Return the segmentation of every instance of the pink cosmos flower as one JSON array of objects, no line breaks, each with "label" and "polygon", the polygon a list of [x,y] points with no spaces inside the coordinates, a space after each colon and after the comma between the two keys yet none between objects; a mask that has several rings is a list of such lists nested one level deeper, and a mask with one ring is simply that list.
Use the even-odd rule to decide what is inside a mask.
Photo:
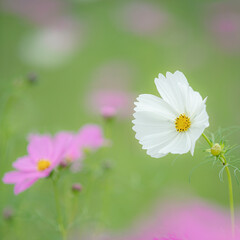
[{"label": "pink cosmos flower", "polygon": [[57,134],[54,138],[48,135],[30,135],[29,140],[28,151],[28,155],[20,158],[15,162],[14,161],[13,166],[16,170],[5,174],[3,178],[3,182],[7,184],[15,184],[14,193],[18,194],[25,190],[31,186],[40,178],[44,178],[48,176],[54,168],[60,164],[66,161],[72,162],[78,159],[83,159],[84,155],[84,150],[86,149],[94,151],[103,146],[105,141],[102,130],[99,126],[95,125],[86,125],[76,134],[69,132],[61,132]]},{"label": "pink cosmos flower", "polygon": [[50,135],[31,135],[29,138],[29,144],[27,148],[28,155],[17,159],[13,164],[13,166],[16,170],[5,174],[3,178],[3,182],[7,184],[15,184],[14,191],[16,195],[24,191],[31,186],[40,178],[44,178],[48,176],[55,167],[59,164],[63,150],[62,146],[57,144],[57,142],[52,139]]},{"label": "pink cosmos flower", "polygon": [[60,132],[55,136],[55,140],[57,143],[57,145],[61,146],[64,150],[62,155],[64,159],[69,161],[71,162],[84,157],[84,150],[87,150],[94,151],[103,146],[105,142],[104,135],[103,137],[103,132],[100,126],[92,124],[87,124],[82,127],[77,134],[76,134],[69,132]]},{"label": "pink cosmos flower", "polygon": [[129,94],[126,92],[119,90],[111,89],[107,89],[109,90],[100,90],[93,92],[92,97],[92,105],[95,105],[98,109],[99,113],[104,117],[106,118],[110,118],[116,116],[117,114],[124,115],[126,114],[125,107],[130,106],[128,105],[129,101]]},{"label": "pink cosmos flower", "polygon": [[79,145],[82,150],[86,149],[89,150],[94,151],[103,146],[105,142],[102,129],[97,125],[89,124],[82,127],[77,135],[77,141]]},{"label": "pink cosmos flower", "polygon": [[[132,79],[134,79],[135,68],[128,62],[114,59],[106,63],[101,66],[94,72],[93,77],[94,80],[91,87],[89,88],[94,89],[89,93],[88,91],[86,98],[86,103],[87,109],[102,116],[107,119],[117,116],[124,117],[130,116],[132,111],[132,103],[135,96],[128,90],[131,86]],[[90,102],[90,107],[88,106]]]},{"label": "pink cosmos flower", "polygon": [[173,201],[172,202],[168,200],[167,203],[162,203],[158,208],[154,209],[154,213],[149,216],[142,219],[131,232],[121,239],[124,240],[152,240],[154,237],[160,240],[236,240],[240,239],[240,230],[239,232],[240,222],[238,217],[236,220],[236,238],[232,238],[232,233],[229,209],[223,209],[214,205],[212,205],[201,200],[193,199],[186,199],[181,203],[177,203]]},{"label": "pink cosmos flower", "polygon": [[179,206],[173,206],[166,208],[167,210],[162,216],[164,220],[161,226],[164,233],[172,233],[184,240],[235,240],[240,239],[240,235],[239,228],[240,224],[239,219],[236,219],[236,238],[233,238],[232,235],[230,216],[228,209],[223,209],[199,200],[189,201],[191,202],[186,201],[186,203]]},{"label": "pink cosmos flower", "polygon": [[174,237],[164,237],[162,238],[154,238],[154,240],[181,240]]},{"label": "pink cosmos flower", "polygon": [[153,239],[155,240],[184,240],[182,239],[176,238],[172,236],[168,236],[170,237],[156,238]]},{"label": "pink cosmos flower", "polygon": [[55,135],[55,140],[58,144],[60,146],[64,149],[62,156],[61,164],[64,165],[65,165],[74,161],[82,158],[83,156],[83,154],[80,145],[78,140],[77,142],[77,135],[71,132],[59,132],[59,133]]},{"label": "pink cosmos flower", "polygon": [[71,132],[60,132],[55,136],[55,140],[57,143],[57,145],[64,149],[62,156],[61,163],[59,163],[63,166],[65,166],[71,163],[71,167],[70,169],[74,172],[78,172],[80,169],[82,165],[82,160],[84,159],[85,155],[85,150],[90,151],[95,151],[99,148],[103,146],[106,142],[103,135],[103,132],[100,126],[91,124],[89,124],[82,127],[77,134],[75,134]]},{"label": "pink cosmos flower", "polygon": [[98,150],[101,147],[105,145],[106,141],[103,135],[103,133],[102,128],[97,125],[90,124],[83,126],[76,135],[76,139],[75,140],[79,150],[80,150],[80,154],[81,156],[78,160],[73,162],[70,168],[72,172],[79,172],[81,169],[83,160],[85,157],[85,153],[90,151],[91,152]]}]

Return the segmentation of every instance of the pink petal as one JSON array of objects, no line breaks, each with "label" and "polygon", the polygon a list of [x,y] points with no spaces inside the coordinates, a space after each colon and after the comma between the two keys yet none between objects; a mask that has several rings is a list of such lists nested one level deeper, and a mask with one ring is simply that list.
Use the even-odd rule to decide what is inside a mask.
[{"label": "pink petal", "polygon": [[53,151],[53,141],[50,135],[30,135],[29,138],[28,152],[32,160],[36,162],[40,160],[41,159],[46,159],[51,160]]},{"label": "pink petal", "polygon": [[33,172],[25,172],[11,171],[13,172],[6,173],[3,178],[3,182],[7,184],[14,184],[26,180],[34,178],[39,178],[47,176],[45,172],[37,172],[39,171]]},{"label": "pink petal", "polygon": [[74,139],[74,134],[70,132],[58,132],[60,133],[56,134],[55,139],[54,137],[55,141],[55,142],[59,148],[63,149],[63,151],[68,148],[68,147],[72,142]]},{"label": "pink petal", "polygon": [[85,125],[79,132],[78,137],[78,141],[81,147],[85,148],[96,149],[102,146],[104,142],[104,139],[102,130],[99,126],[95,125]]},{"label": "pink petal", "polygon": [[25,179],[25,175],[20,172],[16,171],[11,171],[13,172],[6,173],[3,178],[3,182],[6,184],[12,184],[16,183]]},{"label": "pink petal", "polygon": [[54,150],[55,148],[56,159],[61,158],[62,161],[65,158],[70,158],[71,160],[75,160],[79,158],[80,158],[81,154],[79,145],[77,141],[76,135],[70,132],[59,132],[55,137],[55,145]]},{"label": "pink petal", "polygon": [[37,167],[36,163],[32,163],[34,162],[32,161],[31,160],[28,156],[24,156],[24,157],[19,158],[13,163],[13,167],[17,169],[17,170],[29,172],[30,171],[36,171]]},{"label": "pink petal", "polygon": [[28,179],[24,181],[17,183],[14,188],[14,194],[17,195],[22,192],[24,191],[35,183],[38,179],[39,178],[35,178],[31,179]]}]

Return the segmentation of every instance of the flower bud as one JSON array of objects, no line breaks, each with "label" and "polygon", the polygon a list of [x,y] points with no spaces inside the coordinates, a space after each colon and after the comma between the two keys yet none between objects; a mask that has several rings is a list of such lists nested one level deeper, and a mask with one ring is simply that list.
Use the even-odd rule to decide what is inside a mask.
[{"label": "flower bud", "polygon": [[27,79],[30,84],[35,84],[37,82],[38,78],[37,74],[33,72],[32,72],[27,75]]},{"label": "flower bud", "polygon": [[217,143],[213,145],[211,149],[211,154],[214,156],[219,156],[222,151],[222,147]]},{"label": "flower bud", "polygon": [[72,185],[72,189],[73,193],[77,193],[82,191],[82,185],[78,183],[76,183]]},{"label": "flower bud", "polygon": [[63,161],[60,162],[59,166],[62,168],[67,168],[68,164],[67,162],[63,160]]},{"label": "flower bud", "polygon": [[101,114],[105,120],[112,120],[116,115],[116,109],[112,107],[108,107],[106,106],[101,109]]},{"label": "flower bud", "polygon": [[106,161],[102,164],[102,168],[105,170],[109,170],[113,168],[113,166],[112,161],[108,160]]},{"label": "flower bud", "polygon": [[6,220],[11,220],[13,218],[14,212],[13,214],[13,209],[9,207],[7,207],[3,209],[3,218]]}]

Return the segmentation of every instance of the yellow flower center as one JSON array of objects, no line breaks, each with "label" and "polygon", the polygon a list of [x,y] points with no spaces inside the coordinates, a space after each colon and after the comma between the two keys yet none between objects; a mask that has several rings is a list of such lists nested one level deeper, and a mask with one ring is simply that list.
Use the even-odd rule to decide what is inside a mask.
[{"label": "yellow flower center", "polygon": [[51,163],[49,160],[43,159],[41,160],[39,160],[37,164],[37,167],[38,171],[43,171],[48,168],[50,167]]},{"label": "yellow flower center", "polygon": [[184,132],[188,130],[190,128],[191,124],[190,118],[185,115],[186,114],[181,114],[177,119],[176,117],[175,124],[176,130],[179,132]]}]

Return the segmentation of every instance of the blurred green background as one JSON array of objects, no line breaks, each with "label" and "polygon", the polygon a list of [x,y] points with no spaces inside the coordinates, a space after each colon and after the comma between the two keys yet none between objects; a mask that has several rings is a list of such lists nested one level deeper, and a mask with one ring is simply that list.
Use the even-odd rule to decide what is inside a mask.
[{"label": "blurred green background", "polygon": [[[216,132],[219,127],[226,128],[239,125],[240,117],[239,105],[240,75],[239,71],[240,57],[240,3],[231,1],[139,1],[95,0],[50,1],[6,0],[2,2],[0,18],[0,53],[1,69],[0,73],[1,129],[0,175],[2,179],[5,172],[12,170],[11,164],[18,157],[26,154],[26,137],[30,132],[53,133],[62,130],[77,130],[86,123],[95,123],[104,126],[104,122],[99,114],[93,112],[89,97],[91,92],[99,87],[118,89],[122,87],[134,97],[142,93],[158,94],[154,84],[154,79],[159,72],[164,73],[179,70],[185,74],[191,86],[204,97],[208,96],[207,109],[210,119],[209,132]],[[62,205],[67,210],[73,197],[69,192],[72,183],[79,182],[83,185],[83,190],[79,197],[78,221],[73,228],[80,231],[90,226],[96,230],[121,231],[128,228],[158,200],[165,198],[169,194],[176,199],[182,194],[196,195],[217,204],[228,207],[227,183],[220,181],[218,176],[220,168],[209,163],[198,167],[189,179],[191,169],[207,159],[203,149],[207,147],[202,139],[198,141],[194,158],[189,154],[178,156],[170,156],[160,159],[151,159],[141,148],[134,136],[131,112],[123,117],[117,117],[111,126],[111,136],[114,146],[99,151],[86,160],[86,164],[97,170],[93,173],[86,171],[62,176]],[[53,194],[49,180],[41,180],[19,196],[14,196],[12,186],[0,183],[0,212],[8,207],[14,210],[14,217],[12,221],[6,221],[1,217],[0,239],[60,239],[52,224],[55,217]],[[37,75],[37,83],[27,87],[21,86],[21,81],[29,78],[30,73]],[[106,160],[111,161],[112,167],[106,174],[99,173],[100,164]],[[240,144],[239,131],[233,131],[228,138],[230,144]],[[237,207],[240,202],[239,187],[234,177],[235,202]],[[14,91],[14,96],[6,110],[5,106],[6,100]],[[132,100],[124,109],[134,109]],[[48,35],[50,31],[58,29],[56,34]],[[235,155],[240,155],[238,150]]]}]

